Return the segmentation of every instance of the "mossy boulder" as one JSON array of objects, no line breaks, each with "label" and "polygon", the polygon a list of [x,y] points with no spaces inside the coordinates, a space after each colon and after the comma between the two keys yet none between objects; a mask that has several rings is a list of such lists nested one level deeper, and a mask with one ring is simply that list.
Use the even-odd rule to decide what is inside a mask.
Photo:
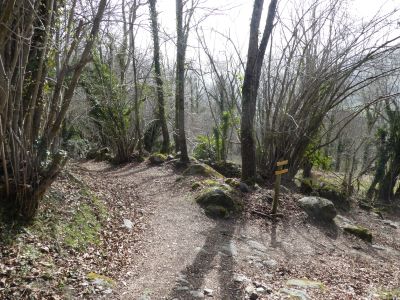
[{"label": "mossy boulder", "polygon": [[217,181],[212,179],[206,179],[202,181],[201,180],[201,184],[204,184],[202,185],[210,187],[213,186],[217,186],[221,184]]},{"label": "mossy boulder", "polygon": [[210,205],[205,208],[205,212],[207,216],[214,218],[225,218],[229,217],[229,212],[225,207],[217,205]]},{"label": "mossy boulder", "polygon": [[240,165],[230,161],[217,161],[219,162],[214,162],[210,163],[210,166],[220,173],[226,177],[232,177],[237,178],[241,176],[241,169]]},{"label": "mossy boulder", "polygon": [[102,147],[104,148],[97,149],[93,149],[89,150],[86,156],[87,159],[93,159],[97,161],[111,161],[112,159],[112,157],[110,149],[107,147]]},{"label": "mossy boulder", "polygon": [[225,183],[234,188],[239,188],[240,184],[240,181],[238,179],[234,178],[226,178],[224,181]]},{"label": "mossy boulder", "polygon": [[356,236],[363,240],[371,243],[372,241],[372,234],[368,229],[361,226],[355,225],[349,225],[351,224],[344,226],[343,229],[346,232]]},{"label": "mossy boulder", "polygon": [[192,190],[196,190],[202,187],[208,187],[217,186],[221,184],[221,183],[215,180],[211,179],[206,179],[201,181],[195,182],[192,185]]},{"label": "mossy boulder", "polygon": [[323,221],[330,222],[334,219],[337,214],[335,207],[331,201],[327,199],[320,197],[315,197],[305,197],[299,200],[299,205],[304,209],[307,214],[313,218]]},{"label": "mossy boulder", "polygon": [[304,178],[300,180],[300,191],[302,194],[309,195],[317,196],[328,199],[328,200],[332,201],[336,208],[344,210],[350,209],[350,201],[346,195],[341,189],[334,185],[330,183],[322,182],[318,183],[314,183],[311,178]]},{"label": "mossy boulder", "polygon": [[149,160],[150,164],[155,165],[159,165],[163,163],[167,160],[167,156],[161,153],[154,153],[150,155]]},{"label": "mossy boulder", "polygon": [[196,163],[188,166],[188,167],[183,173],[183,175],[187,176],[191,175],[195,176],[199,176],[217,178],[223,178],[223,175],[222,175],[218,172],[206,164]]},{"label": "mossy boulder", "polygon": [[322,183],[316,189],[317,192],[319,196],[328,199],[332,201],[336,208],[344,210],[349,210],[350,208],[350,202],[348,198],[344,192],[339,188],[334,185],[330,184]]},{"label": "mossy boulder", "polygon": [[196,198],[196,202],[202,207],[203,207],[208,215],[212,215],[214,217],[226,217],[233,213],[240,211],[241,207],[240,201],[232,188],[228,186],[224,185],[219,185],[208,188],[202,191]]}]

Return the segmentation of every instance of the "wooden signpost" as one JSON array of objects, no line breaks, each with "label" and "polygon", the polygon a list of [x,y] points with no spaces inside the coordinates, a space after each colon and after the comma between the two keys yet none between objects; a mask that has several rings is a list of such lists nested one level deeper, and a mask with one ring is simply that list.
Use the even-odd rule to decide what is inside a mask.
[{"label": "wooden signpost", "polygon": [[281,175],[282,175],[288,172],[288,169],[283,169],[283,165],[284,166],[288,164],[288,160],[284,160],[282,161],[278,161],[276,165],[277,165],[278,168],[277,169],[275,172],[276,177],[274,189],[274,193],[272,209],[272,214],[275,215],[277,211],[279,195],[281,180]]}]

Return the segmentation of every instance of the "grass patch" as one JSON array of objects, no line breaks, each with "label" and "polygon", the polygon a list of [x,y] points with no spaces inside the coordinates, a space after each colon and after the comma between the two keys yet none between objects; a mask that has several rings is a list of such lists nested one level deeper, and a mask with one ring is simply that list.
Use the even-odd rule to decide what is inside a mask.
[{"label": "grass patch", "polygon": [[64,243],[69,246],[73,248],[78,250],[82,250],[86,249],[89,244],[100,245],[100,235],[101,225],[99,221],[93,208],[86,204],[82,204],[77,210],[74,217],[69,224],[60,226],[60,230],[64,237]]}]

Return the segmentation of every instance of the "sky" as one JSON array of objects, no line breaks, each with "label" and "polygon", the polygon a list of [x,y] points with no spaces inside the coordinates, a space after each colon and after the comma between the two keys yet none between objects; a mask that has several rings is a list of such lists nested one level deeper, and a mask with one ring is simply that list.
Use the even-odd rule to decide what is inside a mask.
[{"label": "sky", "polygon": [[[214,30],[230,36],[233,41],[238,45],[242,53],[245,54],[247,47],[249,31],[249,27],[253,4],[253,0],[202,0],[202,7],[215,8],[221,10],[215,15],[208,16],[201,24],[206,36],[208,46],[216,51],[224,51],[226,47],[226,40],[219,35],[210,33]],[[387,12],[400,7],[400,0],[346,0],[348,3],[348,11],[351,16],[358,19],[368,19],[374,16],[378,11]],[[168,33],[175,34],[175,0],[158,0],[157,5],[161,27]],[[278,0],[278,7],[283,19],[292,8],[293,2],[302,4],[305,0]],[[190,39],[189,43],[192,47],[196,47],[197,39],[196,33],[192,31],[190,35]],[[264,7],[264,20],[269,5],[269,1],[265,0]]]}]

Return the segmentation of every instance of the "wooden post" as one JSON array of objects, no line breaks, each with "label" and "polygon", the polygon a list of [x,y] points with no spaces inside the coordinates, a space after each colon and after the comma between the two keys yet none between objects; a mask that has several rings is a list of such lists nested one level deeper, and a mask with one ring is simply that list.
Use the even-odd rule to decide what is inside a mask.
[{"label": "wooden post", "polygon": [[285,161],[278,161],[277,164],[278,169],[275,172],[276,177],[274,189],[274,193],[272,209],[272,213],[274,216],[277,212],[278,203],[279,197],[280,188],[281,180],[281,175],[287,173],[288,171],[288,169],[283,169],[283,166],[288,164],[288,160],[283,160]]}]

